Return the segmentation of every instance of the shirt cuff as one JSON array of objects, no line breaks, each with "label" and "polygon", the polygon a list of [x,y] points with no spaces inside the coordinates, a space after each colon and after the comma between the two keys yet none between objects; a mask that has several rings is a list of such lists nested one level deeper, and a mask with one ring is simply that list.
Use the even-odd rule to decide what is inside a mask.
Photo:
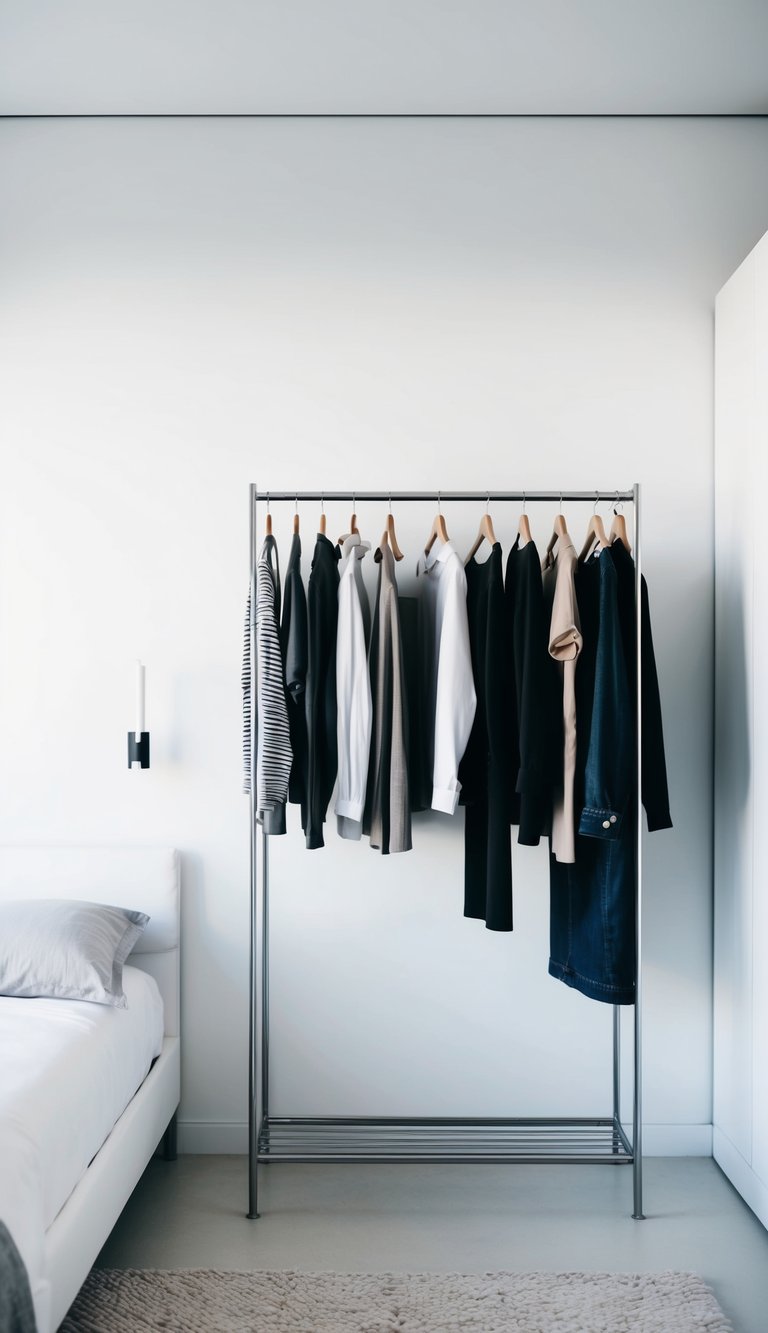
[{"label": "shirt cuff", "polygon": [[355,801],[338,799],[336,803],[335,810],[336,816],[345,817],[358,822],[362,820],[364,805],[364,801]]},{"label": "shirt cuff", "polygon": [[580,819],[578,831],[580,835],[609,840],[615,840],[620,836],[623,819],[622,814],[613,810],[584,807]]},{"label": "shirt cuff", "polygon": [[431,808],[448,814],[453,815],[457,807],[461,784],[457,782],[454,788],[442,789],[435,787],[433,788]]},{"label": "shirt cuff", "polygon": [[669,808],[646,810],[648,832],[652,832],[672,828],[673,826]]}]

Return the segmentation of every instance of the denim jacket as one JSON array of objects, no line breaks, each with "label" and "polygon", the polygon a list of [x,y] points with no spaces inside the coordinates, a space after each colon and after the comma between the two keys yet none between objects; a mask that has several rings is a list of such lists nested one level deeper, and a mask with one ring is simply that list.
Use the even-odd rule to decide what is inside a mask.
[{"label": "denim jacket", "polygon": [[630,698],[618,610],[617,575],[610,551],[600,553],[599,625],[596,655],[594,692],[588,750],[584,775],[584,803],[577,832],[584,836],[615,840],[622,834],[632,789],[633,764],[630,757],[634,749],[633,702]]},{"label": "denim jacket", "polygon": [[[622,555],[607,548],[579,571],[576,584],[584,642],[577,675],[577,776],[580,813],[575,864],[563,864],[550,857],[550,974],[591,998],[609,1003],[634,1003],[636,966],[634,829],[635,825],[635,731],[634,664],[634,585],[631,560],[622,573]],[[643,704],[648,699],[656,735],[649,741],[643,736],[643,755],[653,755],[653,770],[644,775],[643,794],[647,804],[653,795],[649,827],[670,827],[658,689],[648,617],[643,606]]]}]

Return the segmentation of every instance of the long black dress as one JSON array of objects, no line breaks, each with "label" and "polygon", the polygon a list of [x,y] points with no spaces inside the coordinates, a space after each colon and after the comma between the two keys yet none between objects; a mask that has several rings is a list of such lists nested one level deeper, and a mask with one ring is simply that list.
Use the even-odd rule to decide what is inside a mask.
[{"label": "long black dress", "polygon": [[501,546],[497,541],[485,563],[472,559],[466,567],[468,623],[477,705],[473,727],[459,771],[461,790],[460,801],[465,807],[465,916],[485,921],[487,929],[510,932],[513,924],[510,816],[510,761],[508,716],[510,684],[508,654],[509,637],[506,631]]},{"label": "long black dress", "polygon": [[518,537],[508,555],[505,584],[507,633],[509,637],[510,678],[515,683],[510,701],[511,795],[511,821],[519,826],[518,839],[519,844],[535,846],[549,830],[558,763],[562,771],[562,691],[555,664],[548,651],[549,625],[546,613],[540,560],[535,543],[531,540],[520,546]]}]

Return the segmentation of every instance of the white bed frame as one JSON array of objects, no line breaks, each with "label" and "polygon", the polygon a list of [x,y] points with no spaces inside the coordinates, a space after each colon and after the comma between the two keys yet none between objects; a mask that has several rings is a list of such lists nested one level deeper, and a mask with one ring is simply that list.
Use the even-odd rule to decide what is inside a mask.
[{"label": "white bed frame", "polygon": [[150,973],[157,982],[166,1008],[163,1051],[45,1235],[45,1276],[49,1287],[48,1300],[35,1300],[40,1333],[51,1333],[58,1328],[138,1181],[175,1115],[180,1099],[179,857],[177,851],[159,847],[1,846],[0,851],[0,900],[28,898],[67,898],[106,903],[146,912],[151,918],[128,962]]}]

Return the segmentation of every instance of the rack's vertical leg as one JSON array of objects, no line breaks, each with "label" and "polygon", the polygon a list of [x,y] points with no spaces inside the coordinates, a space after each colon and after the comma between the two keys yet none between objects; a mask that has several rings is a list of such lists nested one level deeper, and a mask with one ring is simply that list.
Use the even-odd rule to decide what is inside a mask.
[{"label": "rack's vertical leg", "polygon": [[251,486],[249,523],[250,541],[250,587],[251,593],[250,640],[251,770],[249,811],[250,815],[250,960],[249,991],[249,1104],[248,1111],[249,1199],[247,1218],[258,1219],[258,1085],[257,1081],[258,1061],[257,997],[258,917],[256,818],[256,746],[257,742],[256,719],[256,639],[255,630],[256,598],[256,517],[257,491],[255,486]]},{"label": "rack's vertical leg", "polygon": [[262,910],[261,943],[261,1091],[262,1123],[268,1134],[269,1130],[269,836],[262,831]]},{"label": "rack's vertical leg", "polygon": [[636,780],[635,837],[636,951],[636,984],[634,1014],[634,1084],[633,1107],[633,1218],[640,1221],[643,1217],[642,1122],[642,910],[643,906],[642,879],[642,565],[641,542],[640,486],[637,482],[634,487],[635,603],[636,627]]},{"label": "rack's vertical leg", "polygon": [[613,1126],[612,1149],[614,1154],[618,1153],[620,1145],[619,1129],[620,1121],[620,1008],[617,1004],[613,1008],[612,1033],[613,1068],[612,1092],[613,1096]]}]

